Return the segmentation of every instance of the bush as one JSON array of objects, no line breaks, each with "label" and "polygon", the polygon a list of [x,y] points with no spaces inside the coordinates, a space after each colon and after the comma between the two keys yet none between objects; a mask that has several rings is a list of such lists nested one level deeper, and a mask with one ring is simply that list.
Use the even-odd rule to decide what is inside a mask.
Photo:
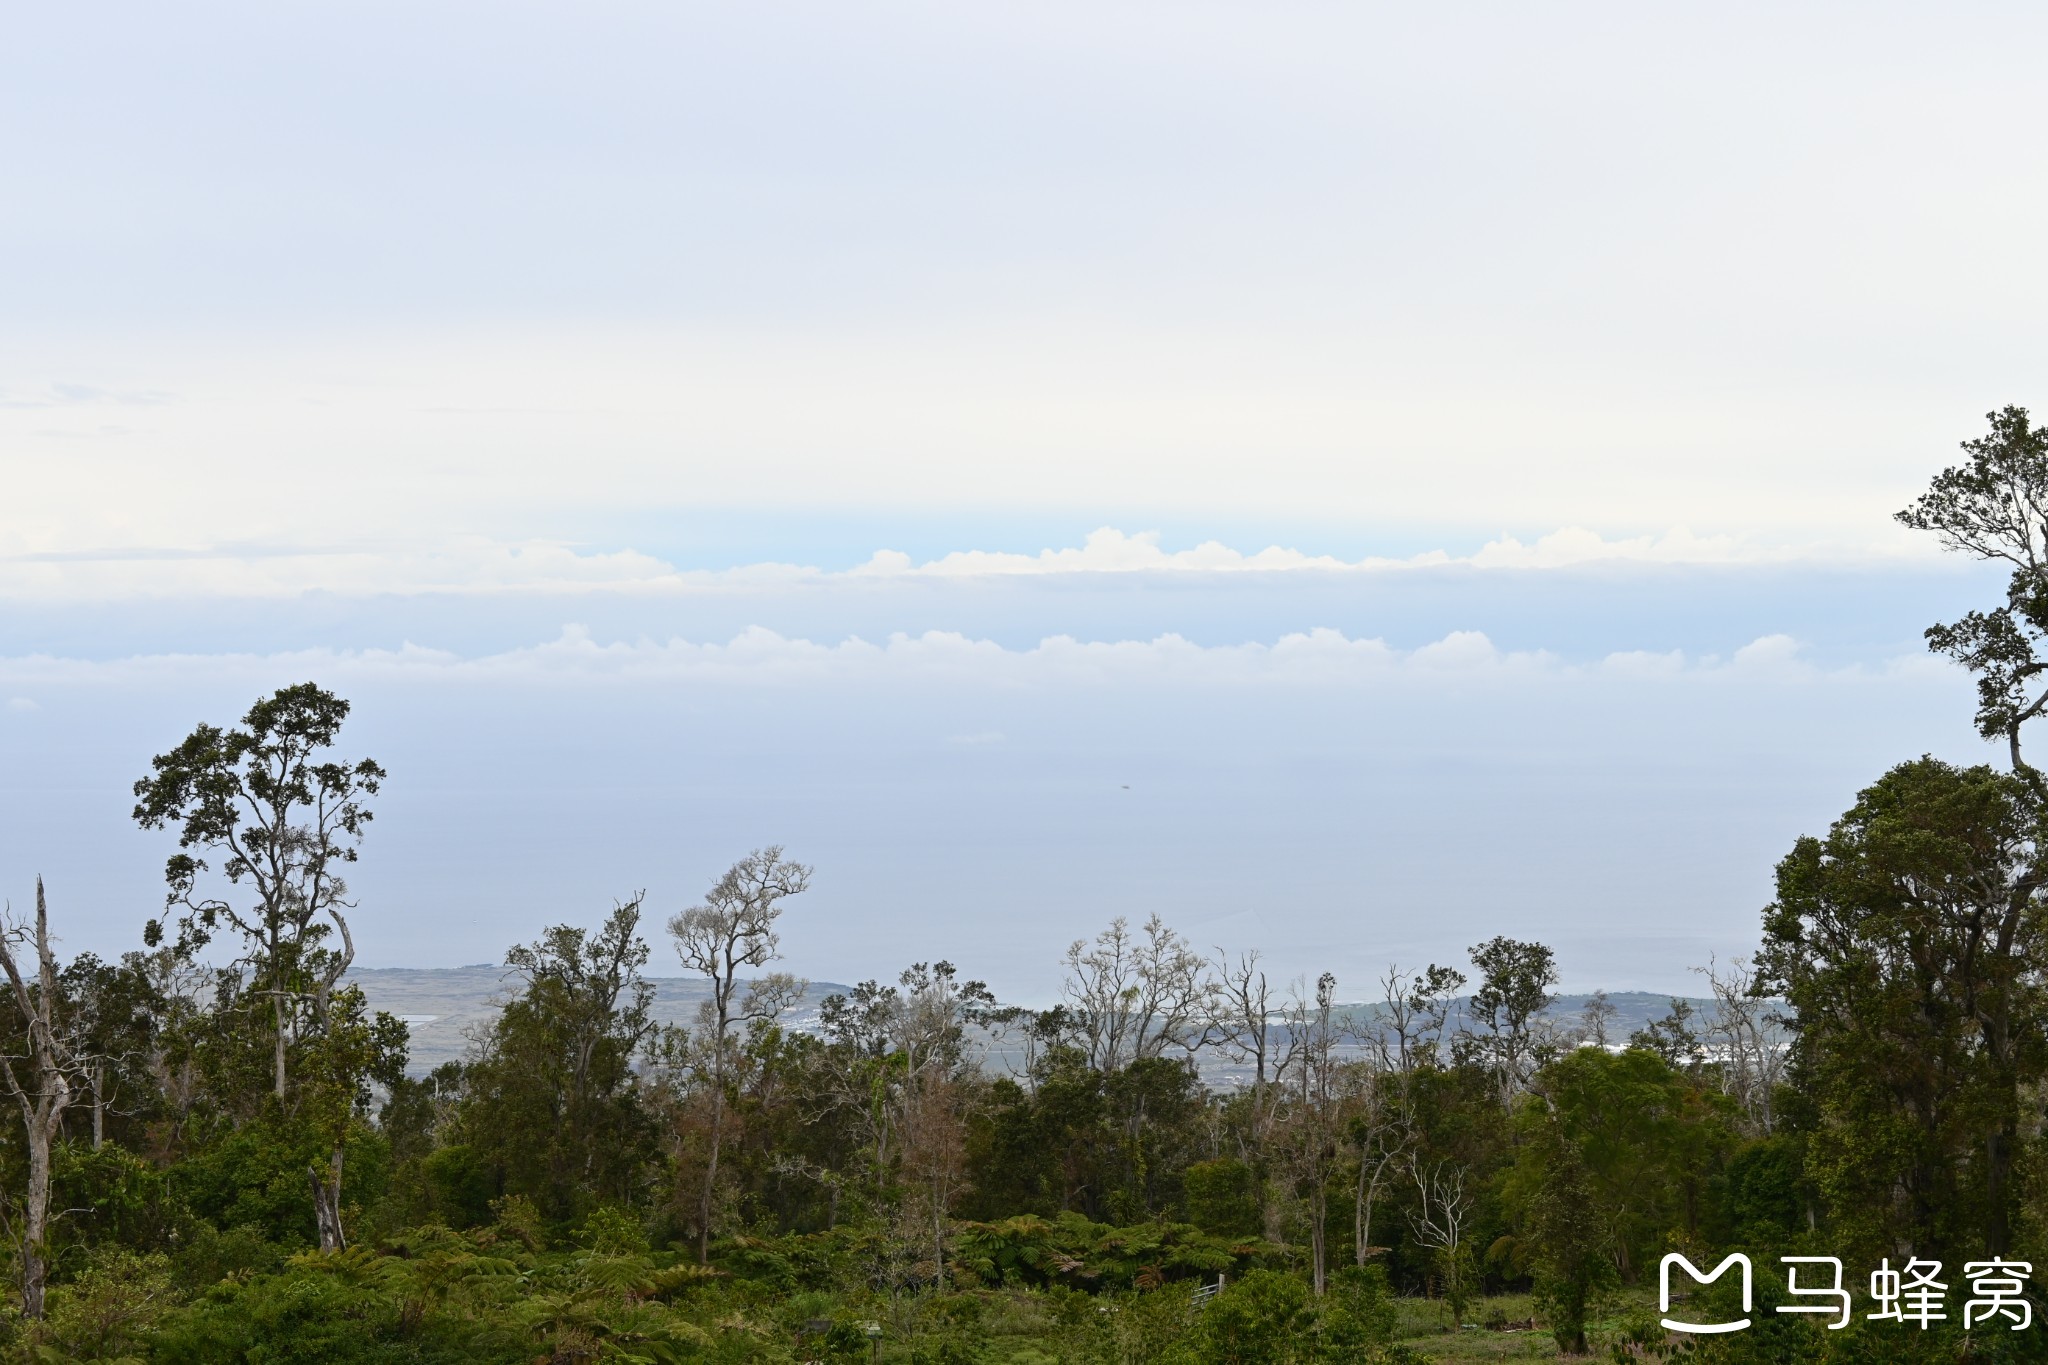
[{"label": "bush", "polygon": [[1280,1271],[1252,1271],[1214,1297],[1200,1311],[1189,1342],[1195,1359],[1206,1365],[1280,1365],[1301,1359],[1304,1344],[1312,1340],[1315,1317],[1307,1284],[1298,1276]]},{"label": "bush", "polygon": [[1331,1275],[1319,1313],[1318,1338],[1323,1358],[1336,1362],[1363,1359],[1371,1349],[1390,1345],[1396,1332],[1397,1314],[1383,1269],[1377,1265],[1355,1266],[1341,1268]]},{"label": "bush", "polygon": [[46,1320],[33,1331],[32,1342],[67,1357],[82,1360],[113,1360],[138,1356],[154,1327],[178,1305],[169,1258],[160,1253],[137,1254],[119,1248],[100,1251],[69,1283],[51,1288]]}]

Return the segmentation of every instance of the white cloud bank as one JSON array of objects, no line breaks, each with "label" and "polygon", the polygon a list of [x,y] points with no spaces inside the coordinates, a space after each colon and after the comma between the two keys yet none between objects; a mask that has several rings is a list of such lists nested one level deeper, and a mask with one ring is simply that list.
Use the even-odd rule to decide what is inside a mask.
[{"label": "white cloud bank", "polygon": [[1103,526],[1078,545],[1032,553],[962,550],[921,562],[900,551],[883,549],[852,569],[838,571],[767,561],[718,570],[687,570],[634,549],[587,553],[563,542],[459,538],[428,547],[400,544],[322,548],[243,546],[189,549],[26,551],[0,554],[0,596],[26,600],[112,600],[134,598],[288,597],[313,592],[353,595],[453,593],[688,593],[852,580],[1106,574],[1392,573],[1459,567],[1488,571],[1550,570],[1585,566],[1728,566],[1896,560],[1930,548],[1916,543],[1858,547],[1770,544],[1732,535],[1698,535],[1683,526],[1658,534],[1614,538],[1574,525],[1526,542],[1506,534],[1462,556],[1438,549],[1406,557],[1338,558],[1273,545],[1250,554],[1214,540],[1183,550],[1166,550],[1157,531],[1131,533]]},{"label": "white cloud bank", "polygon": [[856,575],[961,577],[1018,574],[1176,572],[1382,571],[1462,565],[1490,569],[1556,568],[1607,562],[1707,565],[1771,563],[1826,557],[1825,550],[1764,546],[1732,535],[1700,536],[1681,526],[1665,533],[1609,540],[1596,532],[1575,525],[1526,543],[1505,535],[1462,557],[1437,550],[1403,558],[1373,557],[1352,561],[1275,546],[1248,554],[1213,540],[1181,552],[1162,549],[1158,531],[1129,534],[1108,526],[1091,533],[1081,547],[1043,550],[1035,555],[979,551],[955,552],[919,565],[902,552],[883,550],[851,572]]},{"label": "white cloud bank", "polygon": [[[1728,656],[1622,652],[1576,664],[1551,652],[1503,650],[1481,631],[1457,631],[1411,650],[1325,628],[1284,635],[1272,642],[1203,646],[1171,632],[1148,640],[1084,641],[1060,634],[1021,650],[947,631],[892,635],[878,644],[856,637],[825,644],[753,626],[722,643],[645,639],[602,642],[573,624],[550,641],[475,657],[411,644],[395,650],[307,650],[260,654],[158,654],[96,661],[40,655],[0,658],[0,684],[27,695],[42,688],[239,676],[440,681],[471,683],[611,679],[755,686],[927,682],[1005,687],[1076,686],[1346,686],[1404,679],[1437,681],[1611,678],[1635,682],[1696,676],[1783,681],[1927,675],[1945,666],[1919,655],[1877,665],[1824,669],[1803,658],[1801,643],[1780,633],[1761,637]],[[970,735],[956,742],[996,743],[997,735]]]}]

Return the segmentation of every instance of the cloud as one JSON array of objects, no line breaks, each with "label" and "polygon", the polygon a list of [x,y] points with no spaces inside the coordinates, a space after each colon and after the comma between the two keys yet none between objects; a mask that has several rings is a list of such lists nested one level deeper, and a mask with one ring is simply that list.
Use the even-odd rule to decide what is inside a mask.
[{"label": "cloud", "polygon": [[1660,534],[1611,539],[1574,525],[1527,542],[1505,535],[1461,556],[1439,549],[1402,557],[1367,556],[1354,561],[1275,545],[1248,553],[1213,540],[1177,552],[1162,547],[1160,532],[1097,528],[1080,545],[1024,552],[960,550],[921,562],[901,551],[885,549],[843,572],[783,562],[760,562],[713,570],[687,570],[632,548],[593,551],[557,540],[458,537],[432,544],[397,542],[328,546],[237,544],[192,547],[30,548],[18,534],[0,555],[0,597],[64,600],[155,598],[286,597],[318,592],[346,595],[481,593],[706,593],[778,584],[1064,575],[1388,574],[1460,567],[1480,571],[1543,571],[1588,566],[1726,566],[1858,562],[1897,557],[1909,551],[1813,544],[1769,544],[1731,535],[1700,536],[1681,526]]},{"label": "cloud", "polygon": [[24,696],[11,696],[6,703],[6,709],[12,712],[32,712],[40,709],[38,704],[34,699]]},{"label": "cloud", "polygon": [[[132,598],[277,598],[321,592],[352,596],[431,593],[574,592],[598,589],[627,590],[661,584],[677,587],[689,579],[664,561],[631,549],[591,553],[554,540],[499,541],[473,536],[426,548],[380,545],[299,548],[263,545],[204,547],[132,547],[98,550],[39,550],[0,557],[0,596],[28,599],[97,600]],[[777,566],[749,566],[728,575],[729,582],[753,582],[802,572]]]},{"label": "cloud", "polygon": [[[1503,650],[1481,631],[1455,631],[1412,650],[1322,627],[1265,642],[1201,645],[1173,632],[1142,640],[1086,641],[1059,634],[1020,649],[950,631],[894,634],[877,643],[853,636],[828,644],[752,626],[723,642],[695,642],[679,638],[600,641],[582,626],[569,625],[552,640],[473,657],[409,643],[398,649],[304,650],[264,654],[160,654],[96,661],[42,655],[0,658],[0,683],[32,686],[123,684],[236,675],[439,681],[482,684],[605,679],[776,686],[936,683],[1000,687],[1343,687],[1406,679],[1430,682],[1610,678],[1647,683],[1687,677],[1766,681],[1806,678],[1921,677],[1922,666],[1849,667],[1826,671],[1800,658],[1801,644],[1784,635],[1762,636],[1727,658],[1620,652],[1589,663],[1572,663],[1549,651]],[[953,735],[952,744],[998,744],[1000,733]]]},{"label": "cloud", "polygon": [[1699,536],[1682,526],[1661,534],[1610,540],[1589,529],[1573,525],[1526,543],[1506,534],[1461,557],[1438,549],[1402,558],[1368,557],[1353,561],[1273,545],[1249,554],[1212,540],[1183,551],[1165,551],[1156,530],[1130,534],[1108,526],[1094,531],[1080,547],[1046,549],[1034,554],[980,551],[954,552],[920,564],[902,552],[885,549],[848,573],[853,576],[896,577],[911,575],[941,577],[1076,573],[1379,571],[1463,565],[1483,569],[1540,569],[1612,562],[1701,565],[1770,564],[1840,556],[1832,547],[1768,545],[1732,535]]},{"label": "cloud", "polygon": [[1799,656],[1802,649],[1801,643],[1786,634],[1772,634],[1761,637],[1735,651],[1732,662],[1734,668],[1751,672],[1787,673],[1802,670],[1806,666]]}]

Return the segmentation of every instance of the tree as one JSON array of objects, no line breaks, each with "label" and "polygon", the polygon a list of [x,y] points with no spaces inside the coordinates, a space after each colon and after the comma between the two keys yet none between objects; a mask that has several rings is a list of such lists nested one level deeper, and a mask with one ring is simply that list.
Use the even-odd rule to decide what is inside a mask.
[{"label": "tree", "polygon": [[[40,876],[37,880],[35,919],[32,928],[7,919],[0,922],[0,966],[7,978],[10,1005],[17,1012],[21,1035],[20,1051],[0,1054],[0,1077],[22,1112],[28,1169],[22,1224],[15,1236],[20,1262],[23,1313],[30,1318],[43,1317],[49,1264],[48,1240],[53,1145],[62,1131],[64,1115],[85,1088],[88,1065],[75,1050],[63,1017],[59,974],[51,946],[44,889]],[[24,950],[33,947],[34,961],[26,961]]]},{"label": "tree", "polygon": [[1090,1065],[1101,1071],[1113,1071],[1133,1061],[1162,1057],[1170,1048],[1193,1052],[1203,1041],[1197,1026],[1208,1020],[1211,991],[1204,960],[1155,913],[1149,917],[1139,936],[1131,935],[1127,919],[1119,916],[1091,945],[1078,938],[1070,945],[1064,960],[1067,971],[1062,988]]},{"label": "tree", "polygon": [[1385,998],[1371,1041],[1386,1069],[1406,1073],[1418,1066],[1439,1064],[1442,1060],[1442,1039],[1456,1004],[1457,993],[1466,985],[1466,977],[1454,969],[1433,964],[1409,979],[1397,965],[1390,965],[1380,982]]},{"label": "tree", "polygon": [[1293,1049],[1296,1071],[1288,1123],[1285,1127],[1285,1157],[1294,1188],[1308,1222],[1312,1287],[1318,1298],[1325,1292],[1328,1269],[1328,1195],[1338,1143],[1335,1047],[1339,1037],[1333,1019],[1336,978],[1327,971],[1318,978],[1312,1003],[1304,998],[1298,982],[1286,1013],[1289,1031],[1297,1043]]},{"label": "tree", "polygon": [[890,1030],[894,1066],[893,1124],[899,1136],[902,1171],[912,1195],[907,1210],[930,1232],[936,1283],[945,1283],[945,1220],[965,1181],[965,1104],[971,1089],[971,1064],[965,1058],[965,1028],[979,1011],[995,1008],[995,1000],[982,981],[959,982],[953,964],[943,961],[934,965],[914,964],[898,978],[902,988]]},{"label": "tree", "polygon": [[779,958],[779,937],[774,926],[784,910],[781,902],[808,889],[812,869],[785,859],[779,846],[754,851],[729,869],[708,892],[704,903],[674,916],[668,926],[684,966],[705,976],[712,994],[699,1011],[699,1042],[708,1053],[711,1117],[698,1220],[699,1263],[707,1262],[726,1103],[732,1028],[737,1023],[773,1019],[802,996],[806,984],[787,974],[773,973],[755,979],[741,996],[739,971],[763,966]]},{"label": "tree", "polygon": [[1755,992],[1756,971],[1747,958],[1736,958],[1726,970],[1711,960],[1707,967],[1693,969],[1706,977],[1716,1007],[1706,1027],[1704,1036],[1716,1058],[1723,1089],[1742,1107],[1754,1136],[1768,1135],[1774,1125],[1774,1093],[1783,1080],[1785,1067],[1784,1037],[1774,1023],[1773,1003]]},{"label": "tree", "polygon": [[369,1014],[365,998],[359,987],[349,986],[332,994],[323,1028],[306,1049],[300,1070],[301,1113],[325,1145],[328,1156],[324,1171],[319,1164],[309,1164],[308,1173],[321,1249],[335,1251],[346,1246],[341,1200],[345,1147],[351,1130],[368,1114],[373,1080],[388,1090],[403,1080],[408,1038],[406,1024],[386,1013]]},{"label": "tree", "polygon": [[1409,1211],[1410,1226],[1417,1242],[1432,1254],[1455,1327],[1461,1327],[1469,1296],[1470,1249],[1466,1238],[1475,1206],[1475,1193],[1468,1188],[1470,1173],[1465,1167],[1442,1159],[1427,1165],[1411,1157],[1408,1168],[1416,1191],[1416,1206]]},{"label": "tree", "polygon": [[2048,429],[2032,426],[2027,409],[2011,405],[1986,415],[1991,428],[1986,436],[1962,443],[1968,462],[1942,470],[1912,506],[1896,514],[1897,521],[1911,528],[1933,532],[1946,549],[2010,566],[2005,604],[1990,611],[1971,611],[1953,623],[1932,625],[1925,634],[1931,650],[1957,660],[1978,677],[1977,729],[1986,739],[2006,741],[2013,770],[2044,796],[2042,775],[2022,757],[2021,728],[2048,710],[2048,660],[2043,651],[2048,642]]},{"label": "tree", "polygon": [[1527,1135],[1511,1185],[1520,1184],[1522,1222],[1538,1301],[1545,1311],[1560,1355],[1585,1355],[1588,1351],[1585,1329],[1595,1295],[1614,1279],[1615,1269],[1607,1234],[1578,1145],[1569,1140],[1557,1118],[1534,1106],[1522,1116]]},{"label": "tree", "polygon": [[1757,990],[1784,995],[1794,1009],[1794,1069],[1819,1113],[1821,1128],[1808,1142],[1809,1171],[1826,1194],[1840,1230],[1866,1246],[2002,1254],[2010,1248],[2018,1193],[2013,1184],[2022,1129],[2022,1092],[2048,1075],[2043,975],[2048,966],[2042,896],[2048,861],[2042,838],[2044,806],[2034,781],[1981,767],[1962,768],[1926,757],[1894,768],[1865,791],[1823,839],[1802,837],[1776,870],[1776,898],[1766,912]]},{"label": "tree", "polygon": [[1618,1014],[1618,1010],[1609,999],[1605,989],[1595,991],[1588,999],[1582,1011],[1582,1022],[1585,1041],[1593,1046],[1605,1049],[1609,1044],[1608,1029]]},{"label": "tree", "polygon": [[100,1149],[107,1140],[107,1118],[128,1118],[145,1098],[152,1082],[147,1064],[158,1047],[163,1024],[174,1008],[153,978],[150,961],[142,953],[127,953],[120,964],[108,964],[89,952],[76,955],[61,973],[60,987],[70,1012],[70,1027],[81,1054],[91,1059],[86,1076],[94,1150]]},{"label": "tree", "polygon": [[[176,748],[151,760],[155,775],[136,782],[134,818],[145,830],[177,826],[180,850],[166,862],[167,908],[180,911],[178,946],[186,952],[204,946],[223,922],[244,937],[249,968],[264,984],[274,1019],[274,1094],[281,1104],[287,1092],[287,1056],[302,1006],[311,1005],[313,1027],[324,1027],[332,992],[353,961],[354,949],[344,911],[353,907],[341,869],[358,860],[358,846],[373,816],[364,800],[378,792],[386,772],[370,758],[346,764],[321,757],[337,740],[350,703],[310,682],[284,688],[251,707],[238,730],[201,724]],[[201,878],[209,869],[202,852],[222,858],[220,871],[231,886],[250,890],[254,904],[242,904],[201,890]],[[144,935],[152,948],[163,938],[163,925],[152,919]]]},{"label": "tree", "polygon": [[1536,1062],[1534,1021],[1553,1001],[1548,988],[1559,980],[1552,950],[1545,945],[1498,936],[1470,950],[1471,959],[1483,977],[1470,1002],[1470,1014],[1488,1030],[1484,1035],[1472,1034],[1471,1040],[1494,1071],[1505,1099],[1524,1087]]},{"label": "tree", "polygon": [[[1583,1235],[1570,1220],[1584,1215],[1598,1222],[1600,1248],[1624,1279],[1633,1281],[1674,1231],[1689,1235],[1698,1230],[1704,1200],[1721,1157],[1733,1143],[1733,1104],[1716,1091],[1696,1085],[1663,1058],[1638,1046],[1616,1053],[1584,1047],[1560,1056],[1539,1072],[1532,1083],[1533,1095],[1517,1113],[1521,1138],[1538,1142],[1539,1151],[1521,1150],[1510,1183],[1525,1216],[1538,1191],[1569,1185],[1571,1209],[1539,1210],[1538,1223],[1576,1239]],[[1549,1149],[1551,1143],[1568,1144],[1569,1153]]]},{"label": "tree", "polygon": [[1277,1109],[1270,1087],[1274,1079],[1292,1065],[1298,1040],[1293,1030],[1275,1024],[1276,1003],[1257,949],[1240,953],[1235,960],[1218,947],[1215,964],[1216,984],[1210,996],[1209,1030],[1226,1054],[1253,1067],[1250,1133],[1253,1144],[1263,1144]]},{"label": "tree", "polygon": [[1349,1134],[1356,1151],[1354,1198],[1354,1261],[1357,1266],[1365,1266],[1374,1250],[1370,1241],[1375,1205],[1381,1191],[1407,1157],[1415,1139],[1413,1117],[1403,1093],[1408,1073],[1367,1066],[1360,1069],[1362,1092],[1349,1124]]},{"label": "tree", "polygon": [[1696,1010],[1688,1000],[1672,997],[1666,1016],[1649,1022],[1646,1027],[1631,1034],[1629,1044],[1631,1048],[1654,1053],[1670,1066],[1684,1068],[1696,1074],[1705,1065],[1706,1055],[1699,1033],[1693,1026]]},{"label": "tree", "polygon": [[523,986],[503,1008],[463,1074],[457,1125],[465,1143],[496,1175],[499,1191],[535,1199],[552,1218],[572,1219],[599,1202],[624,1202],[638,1193],[638,1175],[646,1153],[647,1121],[640,1105],[633,1059],[652,1030],[653,987],[639,975],[650,951],[638,932],[643,900],[638,895],[617,904],[596,931],[569,924],[552,926],[536,942],[508,949],[505,962]]}]

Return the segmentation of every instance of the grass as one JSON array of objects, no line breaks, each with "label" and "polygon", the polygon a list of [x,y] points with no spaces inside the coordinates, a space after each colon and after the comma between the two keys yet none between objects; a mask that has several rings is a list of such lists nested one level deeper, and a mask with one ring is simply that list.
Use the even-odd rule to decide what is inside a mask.
[{"label": "grass", "polygon": [[[1447,1309],[1440,1300],[1405,1298],[1397,1300],[1399,1315],[1396,1340],[1434,1361],[1476,1365],[1481,1362],[1549,1360],[1560,1359],[1554,1338],[1537,1314],[1529,1294],[1491,1296],[1472,1303],[1464,1330],[1453,1331]],[[1606,1359],[1612,1342],[1620,1340],[1624,1322],[1655,1306],[1654,1291],[1633,1290],[1616,1294],[1587,1325],[1592,1355],[1564,1359],[1591,1360]],[[1538,1320],[1535,1328],[1520,1326],[1533,1318]]]},{"label": "grass", "polygon": [[[1554,1338],[1538,1316],[1530,1294],[1509,1294],[1474,1300],[1465,1327],[1454,1331],[1442,1300],[1397,1298],[1396,1341],[1432,1361],[1455,1365],[1560,1359]],[[954,1325],[973,1338],[989,1365],[1059,1365],[1063,1358],[1062,1331],[1043,1296],[1009,1289],[974,1293],[979,1305],[970,1318]],[[882,1365],[921,1365],[934,1359],[946,1326],[905,1303],[895,1314],[881,1304],[867,1311],[888,1326],[880,1354]],[[1613,1295],[1587,1326],[1591,1356],[1562,1358],[1598,1362],[1609,1359],[1610,1345],[1622,1339],[1625,1324],[1655,1307],[1654,1291],[1638,1288]],[[1174,1329],[1163,1319],[1156,1319],[1151,1330]],[[1141,1324],[1132,1318],[1126,1329],[1139,1331]],[[820,1313],[829,1296],[819,1295]]]}]

